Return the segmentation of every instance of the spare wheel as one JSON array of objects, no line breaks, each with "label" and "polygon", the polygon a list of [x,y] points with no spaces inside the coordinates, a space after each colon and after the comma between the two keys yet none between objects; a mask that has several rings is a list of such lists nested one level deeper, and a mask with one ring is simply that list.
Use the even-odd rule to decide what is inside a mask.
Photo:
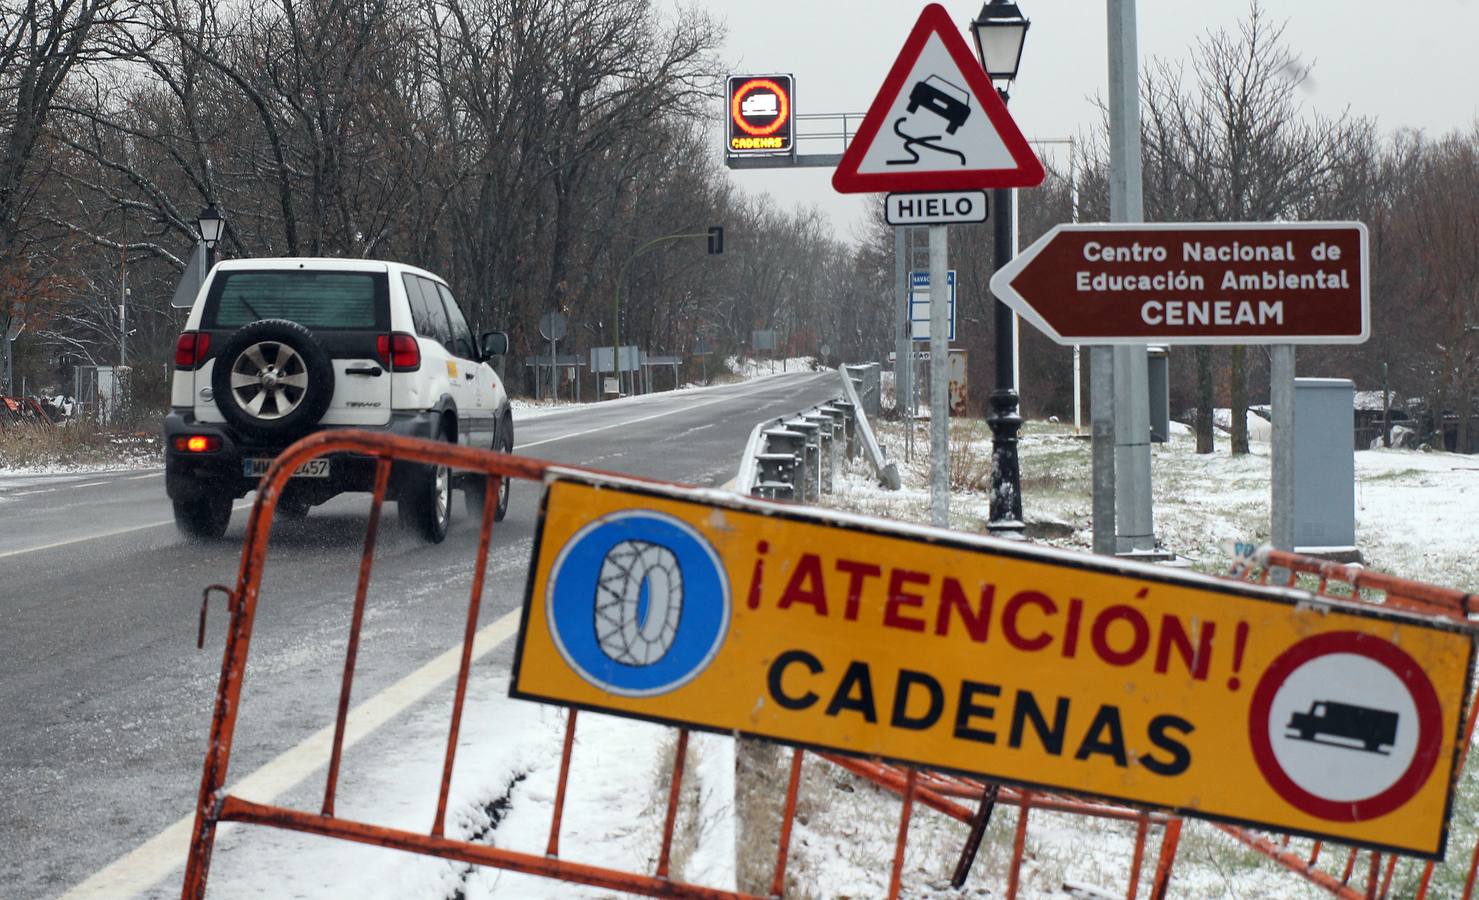
[{"label": "spare wheel", "polygon": [[211,379],[215,402],[226,421],[248,435],[277,440],[299,436],[314,426],[328,410],[334,391],[334,372],[328,352],[305,326],[283,319],[263,319],[241,327],[225,341],[215,361]]}]

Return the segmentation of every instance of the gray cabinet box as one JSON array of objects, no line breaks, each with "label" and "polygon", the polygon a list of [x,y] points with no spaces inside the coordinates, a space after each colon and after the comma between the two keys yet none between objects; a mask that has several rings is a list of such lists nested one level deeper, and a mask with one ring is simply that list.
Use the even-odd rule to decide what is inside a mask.
[{"label": "gray cabinet box", "polygon": [[1348,379],[1295,378],[1295,393],[1293,533],[1294,551],[1321,554],[1347,553],[1355,549],[1355,473],[1353,443],[1354,421],[1354,384]]}]

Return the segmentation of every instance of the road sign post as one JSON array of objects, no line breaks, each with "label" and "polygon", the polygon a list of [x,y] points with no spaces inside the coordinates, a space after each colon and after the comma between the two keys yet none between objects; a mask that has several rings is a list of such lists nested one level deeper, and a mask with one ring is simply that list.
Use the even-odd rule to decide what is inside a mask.
[{"label": "road sign post", "polygon": [[1474,651],[1471,628],[1459,622],[1275,587],[968,535],[604,476],[560,472],[547,486],[522,619],[511,692],[517,697],[977,775],[987,780],[1098,796],[1199,818],[1247,824],[1432,858],[1443,854]]},{"label": "road sign post", "polygon": [[[552,310],[541,316],[538,325],[540,335],[550,342],[551,377],[550,381],[552,402],[558,402],[558,358],[556,350],[557,342],[565,337],[567,326],[567,321],[565,316],[556,310]],[[536,368],[536,387],[538,383],[538,373]]]},{"label": "road sign post", "polygon": [[[939,296],[931,295],[929,342],[930,351],[931,481],[931,523],[938,527],[949,527],[949,453],[948,449],[949,405],[948,383],[949,311],[948,297],[942,289]],[[948,263],[947,227],[943,225],[929,226],[929,252],[931,285],[947,285]]]},{"label": "road sign post", "polygon": [[[1040,184],[1045,173],[977,59],[942,5],[925,6],[834,173],[831,183],[838,192],[963,192]],[[931,520],[938,525],[948,524],[948,311],[943,290],[931,292],[930,340],[931,478]],[[932,208],[928,199],[896,211],[912,215],[916,221],[947,221],[966,212],[961,197],[938,195]],[[929,224],[931,284],[946,285],[948,266],[946,224]]]}]

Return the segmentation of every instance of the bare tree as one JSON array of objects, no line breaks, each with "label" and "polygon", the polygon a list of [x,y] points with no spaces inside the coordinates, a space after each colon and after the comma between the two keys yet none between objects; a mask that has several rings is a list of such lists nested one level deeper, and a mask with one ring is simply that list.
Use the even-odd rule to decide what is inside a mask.
[{"label": "bare tree", "polygon": [[[1332,118],[1305,111],[1298,95],[1311,70],[1284,41],[1284,25],[1272,22],[1259,0],[1254,0],[1236,31],[1212,30],[1194,44],[1188,66],[1158,60],[1149,66],[1142,84],[1145,196],[1148,219],[1168,221],[1267,221],[1295,219],[1336,205],[1360,183],[1350,173],[1372,154],[1374,123],[1345,114]],[[1233,453],[1247,453],[1248,374],[1246,348],[1233,347],[1231,357]],[[1196,349],[1198,377],[1196,426],[1199,452],[1211,452],[1212,350],[1204,347]]]}]

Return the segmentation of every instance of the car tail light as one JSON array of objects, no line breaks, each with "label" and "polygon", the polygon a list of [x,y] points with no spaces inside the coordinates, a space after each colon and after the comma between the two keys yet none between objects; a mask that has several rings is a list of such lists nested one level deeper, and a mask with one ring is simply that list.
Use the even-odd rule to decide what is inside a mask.
[{"label": "car tail light", "polygon": [[186,331],[181,334],[177,341],[175,356],[175,368],[192,370],[198,368],[205,360],[210,342],[210,336],[208,332]]},{"label": "car tail light", "polygon": [[407,333],[398,332],[388,335],[377,335],[377,356],[391,371],[398,372],[418,371],[421,361],[419,346],[414,336]]},{"label": "car tail light", "polygon": [[173,439],[174,448],[177,452],[188,453],[203,453],[219,451],[221,444],[221,439],[213,435],[179,435]]}]

